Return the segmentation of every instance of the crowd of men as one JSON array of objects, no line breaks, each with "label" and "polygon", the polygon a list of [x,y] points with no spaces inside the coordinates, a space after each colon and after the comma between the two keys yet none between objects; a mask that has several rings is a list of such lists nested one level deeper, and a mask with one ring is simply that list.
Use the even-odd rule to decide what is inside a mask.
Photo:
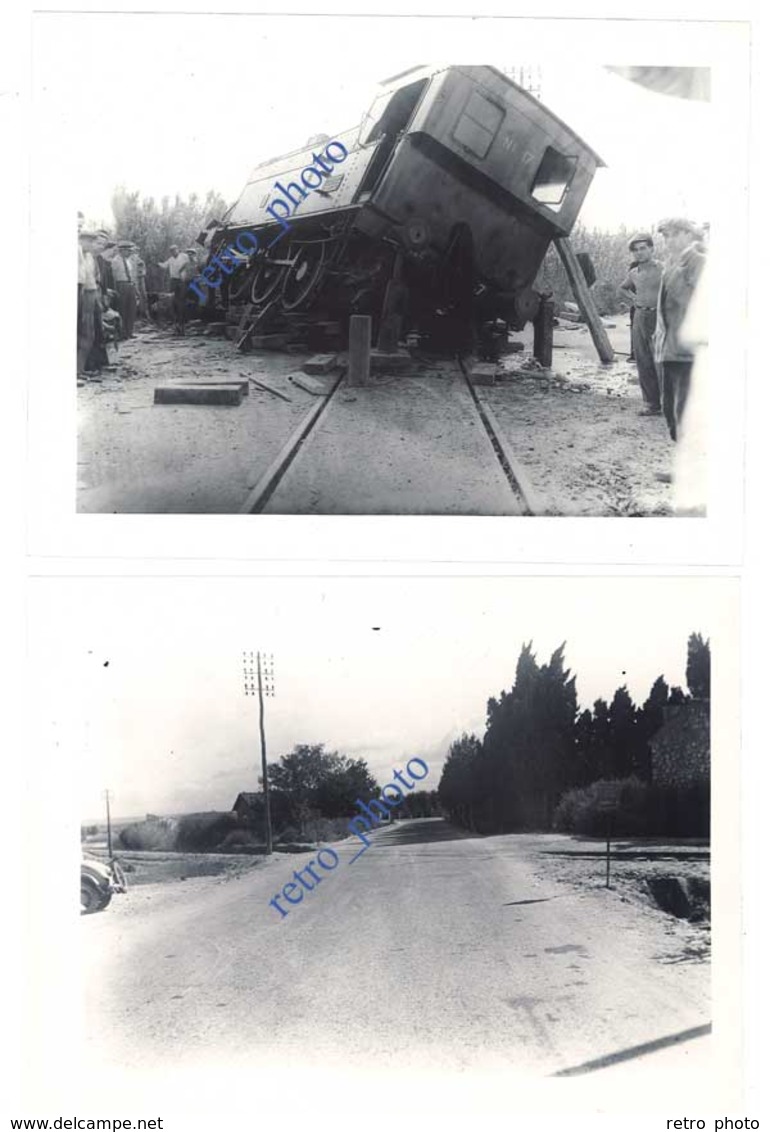
[{"label": "crowd of men", "polygon": [[[155,305],[148,293],[146,282],[146,266],[135,243],[126,239],[115,240],[105,229],[85,230],[83,214],[78,213],[77,375],[79,380],[115,367],[110,361],[107,350],[108,344],[133,338],[136,320],[153,319]],[[184,334],[186,319],[186,285],[198,271],[196,249],[190,248],[181,253],[176,245],[170,245],[169,258],[157,266],[168,271],[173,307],[174,334]]]},{"label": "crowd of men", "polygon": [[694,357],[693,345],[684,330],[688,310],[706,262],[705,230],[685,218],[670,218],[659,223],[657,231],[663,240],[665,265],[656,258],[654,239],[651,233],[636,233],[628,244],[634,262],[620,288],[622,296],[632,305],[632,356],[636,363],[644,406],[639,415],[653,417],[664,415],[672,441],[681,437],[682,422],[689,397]]}]

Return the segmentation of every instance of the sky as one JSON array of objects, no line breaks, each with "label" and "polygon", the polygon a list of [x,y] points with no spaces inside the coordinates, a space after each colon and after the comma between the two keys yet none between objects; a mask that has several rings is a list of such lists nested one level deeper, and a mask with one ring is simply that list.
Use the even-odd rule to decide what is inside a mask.
[{"label": "sky", "polygon": [[487,699],[511,688],[522,643],[531,640],[541,663],[566,639],[566,662],[577,676],[578,698],[585,707],[625,683],[636,701],[642,703],[657,675],[684,686],[687,638],[693,630],[719,641],[733,633],[735,612],[727,597],[728,580],[687,578],[275,579],[121,579],[40,581],[30,603],[30,658],[35,674],[36,772],[62,776],[59,787],[83,819],[100,815],[103,789],[110,788],[116,816],[230,808],[239,790],[258,790],[259,737],[256,700],[242,693],[242,650],[260,648],[274,655],[276,696],[266,702],[268,757],[274,761],[300,743],[325,743],[329,749],[366,760],[382,784],[414,754],[426,759],[431,770],[425,788],[436,788],[449,744],[465,730],[483,734]]},{"label": "sky", "polygon": [[[156,198],[217,190],[231,204],[255,163],[294,148],[316,133],[332,134],[357,123],[373,99],[379,81],[419,64],[429,43],[444,59],[487,62],[502,68],[532,64],[540,67],[544,100],[602,156],[608,167],[598,171],[581,216],[591,228],[648,227],[663,216],[685,213],[700,221],[711,215],[713,107],[650,92],[606,71],[600,64],[624,61],[612,55],[594,62],[591,50],[572,51],[568,62],[550,54],[553,36],[539,39],[543,55],[522,57],[526,44],[512,23],[457,25],[432,22],[430,38],[414,34],[399,20],[337,21],[312,18],[144,15],[116,14],[37,14],[33,56],[37,144],[48,178],[54,168],[56,189],[66,188],[91,224],[112,223],[110,196],[117,184]],[[640,61],[655,62],[666,53],[657,44],[655,56]],[[118,81],[124,66],[127,81]]]}]

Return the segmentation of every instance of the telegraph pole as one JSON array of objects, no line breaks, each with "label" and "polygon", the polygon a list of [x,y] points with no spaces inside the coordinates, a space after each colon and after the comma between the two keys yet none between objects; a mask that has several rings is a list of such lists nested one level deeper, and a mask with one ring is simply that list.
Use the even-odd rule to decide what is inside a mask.
[{"label": "telegraph pole", "polygon": [[105,794],[107,825],[108,853],[110,858],[112,858],[112,835],[111,826],[110,803],[109,790],[105,789]]},{"label": "telegraph pole", "polygon": [[272,654],[263,654],[259,651],[255,653],[243,651],[244,695],[249,696],[257,695],[259,707],[259,725],[264,803],[264,823],[266,850],[267,854],[272,854],[272,832],[264,719],[264,697],[274,697],[275,693],[273,659]]}]

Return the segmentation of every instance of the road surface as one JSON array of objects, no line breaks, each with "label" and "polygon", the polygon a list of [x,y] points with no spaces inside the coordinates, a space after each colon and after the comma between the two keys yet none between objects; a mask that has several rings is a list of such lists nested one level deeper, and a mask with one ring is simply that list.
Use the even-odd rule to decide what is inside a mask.
[{"label": "road surface", "polygon": [[283,854],[232,879],[204,877],[183,884],[135,888],[100,915],[82,918],[88,991],[87,1038],[92,1057],[127,1068],[170,1068],[225,1060],[230,1067],[295,1063],[425,1067],[438,1069],[503,1068],[541,1075],[610,1071],[615,1064],[641,1058],[676,1067],[686,1054],[688,1068],[708,1055],[709,965],[672,961],[679,933],[690,927],[600,886],[578,888],[550,880],[537,863],[537,837],[474,838],[434,819],[401,823],[377,832],[370,849],[354,860],[360,844],[352,839],[334,846],[340,862],[319,884],[283,916],[270,902],[312,856]]}]

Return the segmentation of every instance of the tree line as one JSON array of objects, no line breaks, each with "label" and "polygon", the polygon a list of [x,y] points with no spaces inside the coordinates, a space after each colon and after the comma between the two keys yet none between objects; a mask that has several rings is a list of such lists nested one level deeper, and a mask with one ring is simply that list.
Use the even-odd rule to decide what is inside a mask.
[{"label": "tree line", "polygon": [[[573,247],[589,255],[596,274],[596,280],[592,287],[592,293],[600,314],[604,315],[615,314],[628,305],[620,292],[619,285],[625,278],[633,258],[627,247],[633,231],[623,227],[614,232],[588,228],[578,220],[570,236]],[[540,291],[550,291],[553,295],[557,312],[562,309],[564,302],[574,301],[574,294],[563,264],[553,244],[551,244],[538,274],[535,286]]]},{"label": "tree line", "polygon": [[[276,828],[293,827],[301,832],[321,819],[346,819],[357,812],[356,800],[367,802],[379,793],[380,787],[363,758],[353,759],[336,751],[327,751],[324,744],[297,744],[293,750],[267,766],[270,789],[271,813]],[[441,811],[437,791],[414,791],[409,793],[393,812],[395,818],[438,816]]]},{"label": "tree line", "polygon": [[670,687],[662,675],[653,682],[645,702],[637,707],[625,685],[617,688],[611,699],[598,698],[590,709],[578,710],[576,678],[565,665],[565,643],[558,648],[547,663],[538,664],[531,642],[524,644],[518,659],[513,687],[488,700],[484,737],[466,734],[451,744],[438,789],[439,800],[451,820],[473,831],[483,833],[549,829],[560,796],[568,789],[585,786],[602,779],[636,778],[649,783],[651,775],[651,739],[663,724],[665,707],[696,699],[710,699],[710,646],[699,633],[691,633],[687,646],[686,689]]},{"label": "tree line", "polygon": [[170,246],[175,243],[180,250],[193,246],[198,235],[211,219],[221,219],[228,207],[226,202],[219,193],[210,190],[202,200],[195,192],[186,199],[177,194],[173,201],[164,196],[158,205],[153,197],[140,197],[139,191],[129,191],[122,185],[114,190],[111,201],[115,222],[115,238],[131,240],[137,245],[145,264],[148,291],[162,290],[163,270],[156,265],[168,257]]}]

